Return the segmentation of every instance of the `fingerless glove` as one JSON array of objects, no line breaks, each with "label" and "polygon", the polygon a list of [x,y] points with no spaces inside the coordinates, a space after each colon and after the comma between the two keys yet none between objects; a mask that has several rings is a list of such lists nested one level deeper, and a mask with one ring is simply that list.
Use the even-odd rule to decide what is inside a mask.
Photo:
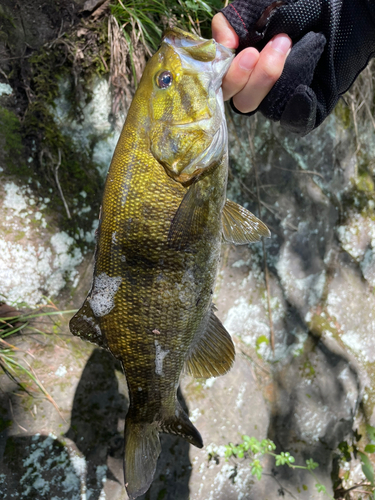
[{"label": "fingerless glove", "polygon": [[[240,42],[238,52],[249,46],[254,46],[260,51],[275,34],[287,33],[293,41],[293,47],[286,61],[282,75],[258,108],[266,117],[280,122],[283,127],[302,136],[319,126],[333,109],[341,95],[345,93],[375,54],[375,0],[287,0],[270,2],[270,0],[236,0],[221,11],[238,34]],[[238,112],[232,102],[232,107]]]}]

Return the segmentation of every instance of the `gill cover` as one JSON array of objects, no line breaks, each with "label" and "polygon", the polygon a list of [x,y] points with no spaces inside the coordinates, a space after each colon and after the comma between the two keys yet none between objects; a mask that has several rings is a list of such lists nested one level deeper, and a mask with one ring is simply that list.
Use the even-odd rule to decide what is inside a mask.
[{"label": "gill cover", "polygon": [[[212,40],[206,40],[177,29],[167,31],[164,35],[161,46],[155,57],[158,64],[155,64],[154,89],[149,105],[151,121],[151,152],[171,177],[181,182],[186,182],[195,177],[212,164],[220,159],[226,149],[227,133],[221,87],[222,80],[233,58],[233,52]],[[160,84],[160,79],[167,71],[171,76],[171,83],[163,88]]]}]

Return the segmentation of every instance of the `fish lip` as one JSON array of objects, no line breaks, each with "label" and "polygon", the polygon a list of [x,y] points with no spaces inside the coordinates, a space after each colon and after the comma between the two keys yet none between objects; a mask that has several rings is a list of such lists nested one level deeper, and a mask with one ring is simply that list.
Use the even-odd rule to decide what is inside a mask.
[{"label": "fish lip", "polygon": [[235,51],[224,46],[215,41],[216,47],[216,57],[212,64],[213,74],[214,72],[213,84],[215,91],[218,92],[222,85],[222,81],[230,66],[235,56]]}]

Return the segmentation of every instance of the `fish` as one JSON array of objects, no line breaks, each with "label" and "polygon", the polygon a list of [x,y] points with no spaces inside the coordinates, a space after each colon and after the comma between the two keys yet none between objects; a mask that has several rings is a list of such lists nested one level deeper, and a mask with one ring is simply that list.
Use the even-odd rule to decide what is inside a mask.
[{"label": "fish", "polygon": [[70,321],[71,333],[109,350],[122,364],[128,386],[129,404],[125,425],[124,479],[128,496],[132,500],[146,492],[152,482],[161,448],[159,432],[179,435],[197,448],[203,447],[203,439],[176,398],[182,372],[186,372],[194,377],[208,378],[226,374],[233,364],[236,353],[231,337],[215,314],[212,297],[219,264],[222,240],[236,244],[247,244],[270,234],[268,228],[249,211],[226,198],[228,167],[227,129],[221,85],[234,53],[217,42],[174,28],[164,32],[160,47],[148,62],[132,102],[112,159],[105,184],[96,243],[94,272],[92,286],[81,308]]}]

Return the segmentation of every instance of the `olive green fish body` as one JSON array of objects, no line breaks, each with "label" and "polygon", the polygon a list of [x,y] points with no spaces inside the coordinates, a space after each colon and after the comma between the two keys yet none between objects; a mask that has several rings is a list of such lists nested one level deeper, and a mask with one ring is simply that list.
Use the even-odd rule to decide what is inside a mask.
[{"label": "olive green fish body", "polygon": [[268,234],[268,229],[249,212],[226,199],[227,165],[227,134],[221,88],[221,81],[233,57],[232,52],[216,43],[175,29],[167,32],[158,51],[148,63],[130,109],[113,157],[106,181],[98,232],[93,284],[85,302],[70,324],[72,333],[108,349],[122,362],[129,390],[130,402],[125,429],[125,481],[130,500],[147,491],[152,480],[160,450],[159,432],[163,431],[180,435],[199,448],[203,446],[201,436],[179,404],[176,393],[183,368],[195,377],[219,376],[229,371],[234,359],[234,347],[229,335],[213,312],[212,295],[219,262],[222,237],[235,244],[248,243]]},{"label": "olive green fish body", "polygon": [[[99,328],[104,332],[111,352],[123,362],[131,399],[130,412],[128,416],[149,422],[161,417],[158,413],[175,412],[176,390],[187,353],[196,335],[202,332],[211,310],[211,298],[220,254],[221,232],[221,211],[225,201],[226,161],[214,166],[215,171],[210,178],[201,180],[202,184],[215,182],[208,198],[210,226],[203,239],[198,228],[187,249],[178,251],[168,244],[168,235],[172,221],[188,189],[172,180],[152,156],[140,154],[140,144],[136,143],[134,154],[128,152],[123,157],[117,149],[107,179],[103,202],[94,277],[109,276],[108,280],[118,280],[119,286],[113,299],[114,307],[109,313],[99,318]],[[123,134],[128,134],[125,126]]]}]

